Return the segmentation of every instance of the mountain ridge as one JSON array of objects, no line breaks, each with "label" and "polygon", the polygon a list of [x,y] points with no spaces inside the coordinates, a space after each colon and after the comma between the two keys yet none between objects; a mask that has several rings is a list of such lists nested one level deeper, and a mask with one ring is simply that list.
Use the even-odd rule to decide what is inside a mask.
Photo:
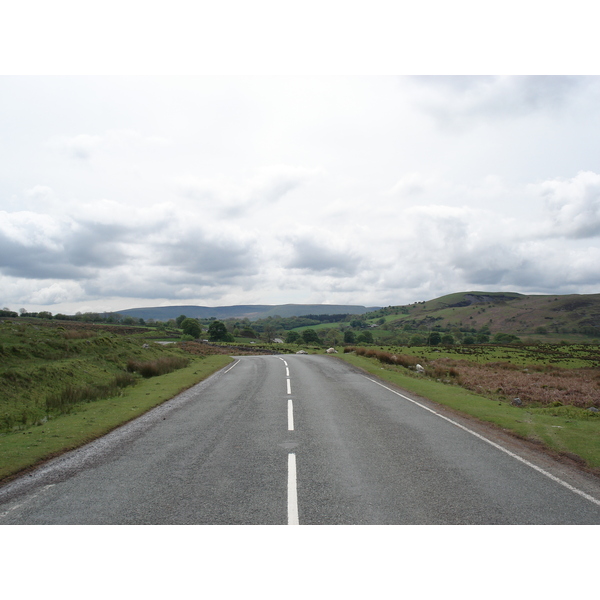
[{"label": "mountain ridge", "polygon": [[247,318],[251,321],[272,316],[288,317],[297,316],[305,316],[311,314],[363,314],[382,308],[380,307],[367,307],[359,305],[300,304],[283,304],[279,305],[238,305],[211,307],[191,305],[179,305],[160,307],[144,307],[127,309],[113,312],[124,317],[144,318],[144,320],[153,319],[157,321],[166,321],[176,318],[181,315],[192,318],[203,319],[215,318],[219,319],[236,318],[240,319]]}]

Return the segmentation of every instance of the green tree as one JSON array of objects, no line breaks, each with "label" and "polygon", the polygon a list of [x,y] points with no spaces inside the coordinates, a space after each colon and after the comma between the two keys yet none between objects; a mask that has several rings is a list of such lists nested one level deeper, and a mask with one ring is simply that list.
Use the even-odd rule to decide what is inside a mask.
[{"label": "green tree", "polygon": [[229,334],[225,325],[223,322],[216,320],[210,323],[208,330],[209,341],[229,341]]},{"label": "green tree", "polygon": [[177,327],[181,328],[183,321],[185,321],[187,317],[184,315],[180,315],[180,316],[176,318],[175,322],[176,322]]},{"label": "green tree", "polygon": [[439,332],[431,332],[429,336],[429,344],[435,346],[440,344],[442,340],[441,336]]},{"label": "green tree", "polygon": [[334,347],[342,342],[342,335],[339,330],[335,328],[331,328],[327,333],[325,337],[325,341],[328,346]]},{"label": "green tree", "polygon": [[422,346],[423,344],[423,337],[419,334],[415,334],[413,335],[412,335],[409,341],[409,345],[412,346]]},{"label": "green tree", "polygon": [[306,344],[315,343],[320,343],[320,340],[317,333],[314,329],[307,329],[302,332],[302,338]]},{"label": "green tree", "polygon": [[301,337],[299,333],[295,331],[289,331],[286,336],[285,341],[286,343],[290,343],[294,344],[298,343],[301,339]]},{"label": "green tree", "polygon": [[190,335],[192,338],[197,339],[199,338],[202,330],[199,322],[195,319],[189,318],[185,318],[181,323],[181,328],[185,335]]},{"label": "green tree", "polygon": [[271,343],[276,336],[276,329],[274,325],[270,322],[264,326],[263,335],[264,340],[268,343]]},{"label": "green tree", "polygon": [[349,330],[344,332],[344,343],[348,344],[352,344],[356,343],[356,335],[353,331]]},{"label": "green tree", "polygon": [[357,343],[361,343],[372,344],[374,340],[373,341],[373,336],[372,332],[367,330],[360,333],[356,339]]}]

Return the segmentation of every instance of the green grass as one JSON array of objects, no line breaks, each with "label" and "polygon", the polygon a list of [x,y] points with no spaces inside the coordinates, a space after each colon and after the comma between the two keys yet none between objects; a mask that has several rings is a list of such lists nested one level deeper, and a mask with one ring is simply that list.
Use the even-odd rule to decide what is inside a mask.
[{"label": "green grass", "polygon": [[337,357],[372,374],[428,399],[509,431],[525,439],[542,443],[551,451],[578,456],[591,469],[600,472],[600,413],[591,413],[583,409],[572,407],[547,407],[543,408],[517,407],[507,403],[477,395],[456,385],[440,383],[419,375],[401,367],[385,365],[372,358],[340,353]]},{"label": "green grass", "polygon": [[595,367],[600,366],[600,349],[597,345],[583,344],[568,345],[552,344],[539,344],[535,346],[515,345],[477,345],[433,346],[416,346],[412,347],[404,346],[391,346],[385,349],[392,352],[420,357],[426,360],[434,360],[438,358],[446,358],[461,359],[483,363],[506,361],[523,366],[535,364],[540,365],[550,364],[566,368]]},{"label": "green grass", "polygon": [[5,479],[54,456],[75,448],[102,436],[119,426],[137,417],[204,379],[233,360],[225,355],[215,355],[207,357],[191,359],[188,366],[168,374],[142,380],[134,386],[123,389],[121,396],[76,404],[69,414],[64,414],[38,425],[21,430],[0,434],[0,480]]},{"label": "green grass", "polygon": [[159,366],[172,362],[180,367],[189,358],[183,350],[175,346],[165,346],[150,342],[141,334],[131,328],[80,326],[66,327],[58,323],[34,324],[15,321],[0,322],[0,432],[9,432],[15,429],[23,429],[54,417],[72,402],[67,399],[93,400],[106,394],[108,388],[120,388],[129,365],[137,365],[151,370],[154,365],[158,372],[163,372]]}]

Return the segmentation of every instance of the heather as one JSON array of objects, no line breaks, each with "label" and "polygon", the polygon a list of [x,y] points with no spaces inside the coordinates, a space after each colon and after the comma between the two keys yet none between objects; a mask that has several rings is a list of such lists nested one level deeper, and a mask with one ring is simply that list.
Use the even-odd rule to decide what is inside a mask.
[{"label": "heather", "polygon": [[600,407],[600,369],[582,368],[569,369],[548,365],[543,366],[533,365],[524,368],[505,362],[492,362],[483,364],[445,358],[430,362],[425,369],[425,374],[438,377],[444,373],[451,371],[455,372],[454,383],[475,392],[513,402],[516,397],[524,404],[547,406],[552,405],[569,405],[581,408]]},{"label": "heather", "polygon": [[[569,405],[580,408],[600,407],[600,372],[598,348],[594,346],[565,345],[552,348],[547,345],[496,347],[482,345],[465,350],[459,347],[451,349],[407,348],[404,353],[390,349],[347,346],[344,353],[352,352],[359,356],[375,359],[384,364],[401,366],[420,377],[428,377],[449,384],[456,385],[490,398],[513,402],[517,397],[522,405],[543,406]],[[421,365],[424,371],[417,373],[417,364]]]}]

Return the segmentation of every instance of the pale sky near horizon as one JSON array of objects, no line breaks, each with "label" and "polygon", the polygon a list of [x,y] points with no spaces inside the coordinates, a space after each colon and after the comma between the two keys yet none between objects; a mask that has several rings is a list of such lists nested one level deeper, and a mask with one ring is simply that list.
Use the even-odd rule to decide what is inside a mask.
[{"label": "pale sky near horizon", "polygon": [[[114,57],[108,69],[34,67],[35,57],[20,69],[5,68],[0,79],[0,158],[3,168],[0,189],[0,305],[16,310],[62,312],[118,310],[140,306],[187,304],[206,305],[309,303],[383,305],[405,304],[466,290],[505,291],[541,294],[600,293],[600,76],[552,75],[524,75],[414,75],[388,75],[388,68],[364,69],[240,69],[240,76],[229,65],[219,74],[189,70],[165,76],[161,64],[121,72]],[[252,35],[247,33],[237,51],[253,56]]]}]

